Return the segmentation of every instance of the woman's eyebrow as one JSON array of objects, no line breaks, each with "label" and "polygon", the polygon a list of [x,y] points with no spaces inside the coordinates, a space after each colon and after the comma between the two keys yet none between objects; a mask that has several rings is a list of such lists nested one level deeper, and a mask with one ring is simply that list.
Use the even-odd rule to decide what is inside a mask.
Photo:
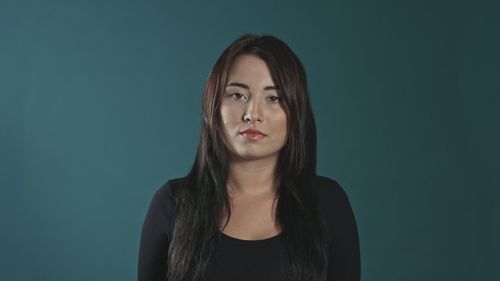
[{"label": "woman's eyebrow", "polygon": [[264,90],[279,90],[279,87],[275,86],[268,86],[264,87]]},{"label": "woman's eyebrow", "polygon": [[[243,83],[239,82],[232,82],[226,85],[228,86],[225,87],[234,86],[240,87],[242,88],[249,89],[251,88],[247,85]],[[264,87],[264,90],[278,90],[279,88],[275,86],[268,86]]]},{"label": "woman's eyebrow", "polygon": [[225,87],[234,86],[240,87],[242,88],[249,89],[251,88],[247,85],[243,83],[239,82],[232,82],[226,85],[228,86]]}]

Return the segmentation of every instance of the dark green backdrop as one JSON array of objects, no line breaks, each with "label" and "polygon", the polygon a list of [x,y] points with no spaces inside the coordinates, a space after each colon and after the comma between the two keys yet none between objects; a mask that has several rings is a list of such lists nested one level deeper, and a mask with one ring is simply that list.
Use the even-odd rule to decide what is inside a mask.
[{"label": "dark green backdrop", "polygon": [[499,277],[499,200],[500,142],[499,123],[499,6],[492,1],[370,1],[366,0],[310,2],[276,1],[89,1],[1,1],[0,8],[0,220],[0,280],[135,280],[140,231],[146,209],[153,194],[167,179],[185,175],[193,160],[199,135],[201,95],[208,72],[223,48],[244,32],[268,33],[280,37],[294,49],[306,67],[318,131],[318,173],[338,180],[348,193],[357,218],[361,241],[363,281],[492,280]]}]

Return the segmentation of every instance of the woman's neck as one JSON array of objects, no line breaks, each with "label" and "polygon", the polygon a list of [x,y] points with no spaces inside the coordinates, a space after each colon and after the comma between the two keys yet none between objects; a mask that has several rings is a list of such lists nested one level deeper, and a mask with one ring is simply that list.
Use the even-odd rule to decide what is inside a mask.
[{"label": "woman's neck", "polygon": [[257,196],[262,195],[275,194],[277,189],[277,181],[275,177],[276,159],[271,160],[269,159],[258,159],[260,160],[242,161],[232,161],[229,166],[228,191],[230,195],[243,196]]}]

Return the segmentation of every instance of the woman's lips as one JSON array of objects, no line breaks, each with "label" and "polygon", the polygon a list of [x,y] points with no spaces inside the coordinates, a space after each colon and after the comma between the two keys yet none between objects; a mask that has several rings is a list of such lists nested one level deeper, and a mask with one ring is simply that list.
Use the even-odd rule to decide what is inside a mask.
[{"label": "woman's lips", "polygon": [[245,132],[241,134],[247,139],[252,140],[258,140],[263,138],[264,136],[263,134],[257,133],[253,133]]},{"label": "woman's lips", "polygon": [[247,139],[252,140],[258,140],[263,138],[264,136],[265,138],[265,133],[264,135],[261,131],[250,129],[248,129],[244,131],[240,134],[243,136]]}]

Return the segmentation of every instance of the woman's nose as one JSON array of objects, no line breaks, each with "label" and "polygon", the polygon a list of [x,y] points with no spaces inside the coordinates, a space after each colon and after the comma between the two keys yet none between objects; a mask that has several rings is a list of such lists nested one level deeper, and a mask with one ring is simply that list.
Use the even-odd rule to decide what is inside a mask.
[{"label": "woman's nose", "polygon": [[243,119],[245,122],[249,122],[253,123],[258,122],[262,122],[262,114],[260,110],[260,107],[257,100],[255,99],[248,102],[247,105]]}]

